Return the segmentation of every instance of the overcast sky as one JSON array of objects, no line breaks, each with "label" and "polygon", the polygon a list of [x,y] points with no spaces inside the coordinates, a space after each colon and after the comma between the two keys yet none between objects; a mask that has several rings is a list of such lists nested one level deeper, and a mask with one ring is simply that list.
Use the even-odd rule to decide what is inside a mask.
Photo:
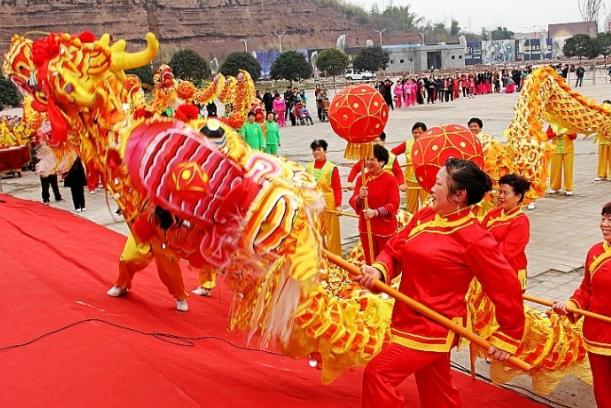
[{"label": "overcast sky", "polygon": [[[368,12],[373,4],[377,4],[380,10],[390,4],[396,6],[410,5],[411,10],[417,14],[432,22],[444,22],[449,25],[452,18],[458,20],[462,28],[477,33],[481,32],[481,27],[494,28],[498,26],[503,26],[514,32],[531,32],[533,26],[547,28],[547,24],[583,21],[578,6],[578,0],[514,0],[506,1],[484,0],[345,0],[346,2],[363,6]],[[611,10],[611,0],[603,0],[599,21],[599,27],[602,27],[603,22]]]}]

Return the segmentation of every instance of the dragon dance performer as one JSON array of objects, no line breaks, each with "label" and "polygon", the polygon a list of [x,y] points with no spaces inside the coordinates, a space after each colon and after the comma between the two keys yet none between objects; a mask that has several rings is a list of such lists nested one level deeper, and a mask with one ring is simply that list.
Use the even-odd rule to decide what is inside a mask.
[{"label": "dragon dance performer", "polygon": [[[405,190],[405,179],[403,173],[394,153],[389,152],[389,158],[388,163],[384,166],[383,170],[386,171],[395,176],[396,179],[399,186],[400,190]],[[348,182],[348,189],[351,190],[354,188],[353,183],[355,179],[360,173],[362,169],[362,160],[358,160],[353,166],[350,172],[347,180]],[[383,131],[374,141],[374,143],[384,146],[385,145],[386,135]]]},{"label": "dragon dance performer", "polygon": [[209,265],[206,265],[200,269],[198,277],[198,287],[193,290],[192,289],[192,293],[198,296],[203,296],[207,297],[212,296],[212,292],[216,285],[216,278],[217,274],[215,268]]},{"label": "dragon dance performer", "polygon": [[423,205],[426,199],[427,195],[426,191],[421,188],[417,182],[413,166],[411,154],[414,143],[417,138],[427,131],[427,125],[421,122],[416,122],[412,127],[412,138],[394,147],[391,151],[394,155],[405,154],[406,164],[405,170],[407,211],[413,215],[417,212],[419,207]]},{"label": "dragon dance performer", "polygon": [[[171,214],[160,207],[156,207],[153,213],[148,218],[144,215],[135,222],[134,228],[136,234],[130,232],[120,258],[119,275],[113,286],[107,291],[107,295],[117,297],[126,293],[130,288],[135,273],[147,267],[153,258],[156,264],[159,277],[176,300],[176,310],[184,312],[188,311],[188,305],[186,299],[188,295],[185,289],[179,262],[179,258],[167,242],[161,242],[156,236],[166,236],[169,229],[178,227]],[[155,229],[163,231],[161,235],[155,233]]]},{"label": "dragon dance performer", "polygon": [[[328,146],[327,142],[323,139],[313,140],[310,146],[315,161],[306,165],[306,171],[314,176],[318,185],[322,191],[325,202],[325,210],[340,212],[342,199],[342,193],[341,180],[339,175],[339,171],[336,165],[326,159],[326,153]],[[342,256],[339,214],[325,211],[322,215],[321,231],[326,248],[339,256]]]},{"label": "dragon dance performer", "polygon": [[[605,138],[600,132],[597,136],[598,150],[598,157],[597,176],[594,181],[603,181],[608,180],[608,177],[611,178],[611,135],[609,138]],[[602,104],[611,104],[611,100],[605,100]]]},{"label": "dragon dance performer", "polygon": [[[490,178],[471,161],[451,158],[439,172],[432,190],[433,206],[419,211],[412,219],[406,228],[389,241],[372,266],[362,266],[363,274],[354,280],[371,289],[376,278],[388,282],[401,273],[400,291],[460,324],[467,325],[465,297],[472,278],[476,277],[494,303],[500,328],[490,338],[491,346],[487,353],[492,357],[504,362],[517,349],[524,331],[524,313],[520,285],[513,269],[498,250],[496,242],[475,218],[470,207],[480,201],[492,185]],[[451,384],[450,349],[458,343],[458,337],[447,328],[429,320],[398,301],[394,306],[391,324],[392,342],[366,366],[363,381],[362,407],[394,407],[405,406],[405,399],[396,388],[410,374],[415,374],[421,404],[423,408],[460,407],[459,393]]]},{"label": "dragon dance performer", "polygon": [[255,122],[256,114],[251,110],[248,114],[248,120],[244,124],[240,130],[240,133],[243,137],[245,141],[253,150],[258,151],[265,151],[266,147],[264,135],[260,125]]},{"label": "dragon dance performer", "polygon": [[523,291],[527,286],[527,276],[526,272],[527,262],[525,250],[530,238],[530,224],[528,218],[519,206],[530,187],[530,182],[524,178],[515,174],[509,174],[501,177],[499,181],[499,207],[490,211],[483,219],[482,224],[492,235],[498,243],[500,251],[516,273],[520,281]]},{"label": "dragon dance performer", "polygon": [[265,152],[274,156],[278,156],[278,148],[281,143],[280,132],[278,124],[275,119],[275,115],[274,112],[269,112],[266,117],[265,126],[266,131],[265,140],[266,147]]},{"label": "dragon dance performer", "polygon": [[[567,302],[557,301],[552,306],[554,311],[563,315],[567,315],[573,322],[580,318],[567,311],[567,303],[569,303],[578,308],[588,310],[602,315],[611,316],[611,302],[608,297],[611,292],[611,201],[602,208],[600,227],[603,237],[603,241],[594,245],[588,252],[585,265],[585,274],[581,284]],[[598,408],[611,408],[611,325],[605,322],[585,317],[583,327],[584,344],[587,351],[592,371],[595,398]]]},{"label": "dragon dance performer", "polygon": [[546,130],[546,134],[551,144],[552,154],[550,176],[550,188],[549,192],[553,194],[557,193],[561,187],[563,176],[564,182],[565,195],[569,196],[573,195],[574,156],[575,155],[573,142],[576,138],[577,134],[573,132],[569,132],[565,129],[555,124],[550,124]]},{"label": "dragon dance performer", "polygon": [[[366,159],[365,186],[361,177],[358,178],[353,195],[350,199],[350,205],[359,215],[359,233],[366,261],[369,266],[373,260],[370,256],[369,244],[366,220],[370,219],[373,249],[373,257],[377,256],[391,237],[395,235],[397,228],[396,214],[400,205],[399,187],[394,176],[382,169],[388,162],[389,152],[382,145],[374,145],[374,157]],[[367,196],[369,207],[365,208],[364,201]]]}]

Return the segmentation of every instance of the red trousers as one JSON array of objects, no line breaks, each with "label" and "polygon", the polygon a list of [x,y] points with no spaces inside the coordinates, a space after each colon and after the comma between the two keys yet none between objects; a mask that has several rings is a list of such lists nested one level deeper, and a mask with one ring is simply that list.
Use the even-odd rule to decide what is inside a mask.
[{"label": "red trousers", "polygon": [[593,379],[593,385],[596,403],[598,408],[611,408],[611,356],[607,356],[588,352],[588,355],[592,371]]},{"label": "red trousers", "polygon": [[369,243],[368,238],[368,233],[360,233],[360,238],[364,252],[365,257],[367,265],[371,265],[377,256],[382,250],[386,244],[386,242],[393,236],[383,237],[377,236],[372,234],[373,252],[374,259],[370,259]]},{"label": "red trousers", "polygon": [[362,393],[362,408],[382,407],[386,408],[405,407],[406,402],[403,396],[396,388],[409,376],[415,373],[415,377],[422,408],[436,408],[461,407],[458,391],[451,384],[450,353],[431,352],[415,350],[392,343],[366,365],[363,378]]}]

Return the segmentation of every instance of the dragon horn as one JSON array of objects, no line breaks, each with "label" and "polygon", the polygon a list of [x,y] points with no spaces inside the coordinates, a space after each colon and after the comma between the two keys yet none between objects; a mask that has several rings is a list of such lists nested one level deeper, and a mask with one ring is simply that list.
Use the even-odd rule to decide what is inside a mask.
[{"label": "dragon horn", "polygon": [[147,47],[140,51],[133,53],[124,52],[126,44],[124,40],[117,41],[111,48],[112,56],[112,69],[113,71],[134,69],[145,65],[151,62],[156,56],[159,50],[159,43],[155,35],[149,32],[146,36],[147,43]]}]

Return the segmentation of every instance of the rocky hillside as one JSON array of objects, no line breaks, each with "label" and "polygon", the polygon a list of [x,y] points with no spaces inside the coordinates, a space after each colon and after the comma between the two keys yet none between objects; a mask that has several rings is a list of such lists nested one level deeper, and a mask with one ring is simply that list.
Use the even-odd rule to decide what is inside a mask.
[{"label": "rocky hillside", "polygon": [[[158,35],[162,44],[162,51],[171,54],[176,48],[192,48],[208,59],[216,56],[220,60],[230,52],[245,49],[241,38],[248,39],[248,51],[266,49],[278,46],[278,37],[272,34],[283,30],[287,33],[282,37],[283,49],[309,47],[332,47],[339,35],[347,34],[346,46],[365,45],[367,38],[377,42],[379,38],[374,28],[362,24],[334,0],[286,0],[282,1],[264,0],[0,0],[0,55],[4,54],[12,34],[36,31],[49,32],[90,30],[97,34],[108,32],[117,38],[124,38],[136,46],[142,45],[145,33],[150,30]],[[418,35],[408,34],[395,34],[386,32],[384,38],[385,44],[419,41]]]}]

